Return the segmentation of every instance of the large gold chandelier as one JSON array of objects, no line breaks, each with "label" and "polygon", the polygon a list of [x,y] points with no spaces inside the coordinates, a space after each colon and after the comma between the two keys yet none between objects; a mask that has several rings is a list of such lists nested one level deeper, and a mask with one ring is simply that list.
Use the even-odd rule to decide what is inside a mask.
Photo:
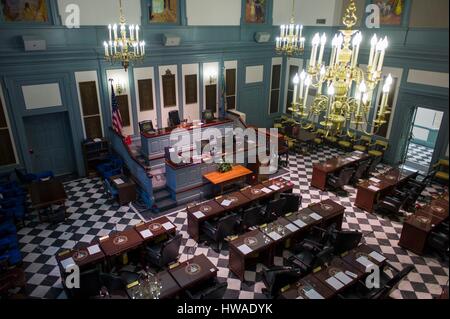
[{"label": "large gold chandelier", "polygon": [[108,26],[109,32],[109,41],[104,41],[105,59],[113,64],[120,61],[126,72],[130,64],[142,61],[145,55],[145,41],[140,41],[140,35],[139,33],[140,29],[139,25],[131,25],[127,26],[126,20],[123,13],[122,5],[122,1],[119,0],[120,20],[119,26],[116,24]]},{"label": "large gold chandelier", "polygon": [[304,52],[305,42],[305,38],[301,35],[303,35],[303,25],[295,25],[295,0],[293,0],[292,9],[292,15],[289,25],[280,25],[280,37],[276,37],[276,50],[278,54],[283,54],[288,56],[292,56],[301,54]]},{"label": "large gold chandelier", "polygon": [[[371,135],[366,131],[372,107],[372,101],[375,90],[381,83],[385,53],[388,46],[387,38],[379,39],[375,34],[371,41],[370,55],[367,69],[363,69],[358,66],[358,60],[362,38],[361,32],[352,29],[357,23],[356,8],[354,0],[350,0],[343,19],[343,23],[347,28],[333,37],[332,44],[332,52],[328,67],[323,61],[324,50],[327,40],[325,35],[316,34],[313,39],[311,57],[306,69],[300,75],[296,75],[294,79],[294,93],[291,112],[298,117],[305,128],[311,127],[314,122],[320,121],[320,125],[326,130],[327,134],[341,132],[346,128],[348,136],[353,136],[349,128],[353,125],[355,130],[363,130],[366,134]],[[390,74],[384,81],[381,104],[372,124],[376,132],[386,121],[386,117],[390,112],[388,105],[388,98],[392,83],[392,78]],[[308,105],[308,93],[311,88],[316,88],[316,95]]]}]

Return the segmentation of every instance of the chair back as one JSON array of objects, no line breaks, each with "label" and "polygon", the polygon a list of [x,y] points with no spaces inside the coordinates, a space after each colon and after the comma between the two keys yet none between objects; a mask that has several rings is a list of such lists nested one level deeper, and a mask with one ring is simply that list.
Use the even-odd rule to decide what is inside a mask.
[{"label": "chair back", "polygon": [[343,186],[349,184],[350,181],[354,173],[354,168],[352,167],[347,167],[343,169],[342,169],[340,173],[339,174],[339,180],[338,182],[339,186]]},{"label": "chair back", "polygon": [[167,242],[162,245],[161,252],[161,256],[160,265],[166,265],[177,260],[179,255],[179,251],[181,244],[182,240],[182,236],[181,234],[177,234],[177,235],[167,241]]},{"label": "chair back", "polygon": [[334,252],[336,255],[340,255],[345,252],[349,251],[356,248],[358,246],[362,239],[363,234],[361,232],[353,231],[338,231],[335,236],[333,248],[334,248]]},{"label": "chair back", "polygon": [[251,227],[260,225],[264,223],[264,216],[262,212],[262,207],[258,205],[247,209],[243,212],[242,220],[242,224],[246,227],[244,228],[247,229]]},{"label": "chair back", "polygon": [[364,136],[361,136],[360,141],[361,141],[363,145],[367,145],[371,143],[372,141],[372,137],[366,135],[362,135]]},{"label": "chair back", "polygon": [[283,214],[291,213],[294,212],[298,212],[302,201],[302,196],[298,194],[290,194],[285,193],[281,194],[281,197],[286,199],[286,202],[283,208]]},{"label": "chair back", "polygon": [[140,132],[143,133],[154,131],[154,128],[152,120],[146,120],[148,121],[143,121],[139,123]]},{"label": "chair back", "polygon": [[74,292],[74,297],[81,299],[88,299],[98,295],[102,287],[102,284],[100,278],[100,271],[97,269],[93,269],[88,271],[82,272],[80,275],[80,287],[81,288],[70,290]]},{"label": "chair back", "polygon": [[328,247],[326,248],[325,248],[317,254],[312,265],[312,269],[316,269],[317,267],[321,267],[329,263],[333,259],[335,258],[334,251],[333,247]]},{"label": "chair back", "polygon": [[272,297],[277,297],[280,293],[282,288],[286,286],[294,283],[298,281],[302,276],[301,272],[294,268],[290,267],[274,267],[264,271],[263,274],[263,278],[269,292]]},{"label": "chair back", "polygon": [[228,286],[227,282],[223,282],[225,283],[219,283],[212,287],[206,290],[201,294],[200,299],[209,300],[216,300],[223,299],[223,297],[226,291]]},{"label": "chair back", "polygon": [[366,173],[371,163],[370,158],[369,160],[361,161],[358,166],[356,170],[354,175],[354,179],[357,180],[361,179]]},{"label": "chair back", "polygon": [[382,151],[386,151],[389,145],[388,142],[381,140],[377,140],[375,143],[376,150],[377,149]]},{"label": "chair back", "polygon": [[224,217],[219,220],[217,224],[217,233],[216,235],[217,241],[221,241],[227,237],[233,235],[234,235],[238,221],[238,216],[233,214]]},{"label": "chair back", "polygon": [[266,221],[272,221],[276,219],[277,217],[281,217],[283,215],[284,211],[284,207],[286,204],[287,200],[284,198],[281,198],[270,201],[266,207]]},{"label": "chair back", "polygon": [[370,165],[368,169],[368,173],[370,174],[374,172],[379,164],[381,163],[382,159],[382,157],[374,157],[372,160]]},{"label": "chair back", "polygon": [[169,112],[169,126],[172,127],[177,126],[181,124],[180,115],[179,117],[179,112],[176,110],[174,111]]}]

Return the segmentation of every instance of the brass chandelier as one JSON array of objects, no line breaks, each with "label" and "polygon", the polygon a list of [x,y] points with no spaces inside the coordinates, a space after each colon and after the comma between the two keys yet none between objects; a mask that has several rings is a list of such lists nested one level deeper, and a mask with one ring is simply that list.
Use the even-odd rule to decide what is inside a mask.
[{"label": "brass chandelier", "polygon": [[[311,57],[306,70],[295,76],[294,81],[294,94],[291,108],[289,109],[293,115],[299,117],[303,127],[308,128],[312,127],[312,123],[320,121],[320,125],[326,130],[328,134],[333,134],[347,128],[347,134],[351,137],[355,136],[349,131],[352,124],[356,130],[362,130],[368,135],[373,135],[366,131],[372,107],[373,96],[377,87],[381,84],[383,64],[386,50],[388,46],[387,38],[379,39],[375,34],[371,41],[370,55],[367,70],[358,66],[358,60],[362,38],[361,32],[351,29],[357,24],[356,8],[354,0],[350,0],[343,19],[346,29],[335,35],[332,41],[332,51],[328,67],[323,60],[324,49],[327,41],[326,36],[317,34],[313,37]],[[390,111],[388,104],[388,98],[392,83],[392,78],[390,74],[384,81],[381,104],[372,124],[376,132],[386,122],[386,118]],[[308,95],[310,88],[316,88],[316,95],[308,105]]]},{"label": "brass chandelier", "polygon": [[122,1],[119,0],[120,20],[119,24],[110,25],[108,26],[109,32],[109,41],[104,41],[105,59],[113,64],[120,62],[126,72],[129,66],[129,65],[143,60],[145,55],[145,41],[140,41],[140,29],[139,25],[127,25],[125,17],[123,13],[122,5]]},{"label": "brass chandelier", "polygon": [[301,54],[304,52],[305,44],[305,38],[301,35],[303,35],[303,25],[295,25],[295,0],[292,0],[292,14],[290,22],[288,25],[280,25],[280,37],[276,37],[276,50],[278,54],[282,55],[293,56]]}]

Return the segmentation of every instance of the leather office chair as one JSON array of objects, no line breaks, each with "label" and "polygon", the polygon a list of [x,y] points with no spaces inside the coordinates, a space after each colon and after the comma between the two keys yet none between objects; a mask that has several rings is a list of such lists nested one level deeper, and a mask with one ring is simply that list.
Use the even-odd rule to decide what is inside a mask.
[{"label": "leather office chair", "polygon": [[283,215],[294,212],[298,212],[301,206],[302,201],[302,197],[300,194],[286,193],[281,193],[280,197],[286,199],[286,202],[283,208]]},{"label": "leather office chair", "polygon": [[346,185],[348,185],[353,175],[355,170],[354,167],[345,167],[336,175],[330,175],[327,180],[327,185],[333,190],[337,190],[341,189]]},{"label": "leather office chair", "polygon": [[214,113],[210,110],[206,110],[202,112],[202,120],[206,123],[208,123],[214,120]]},{"label": "leather office chair", "polygon": [[351,184],[355,186],[356,185],[360,182],[359,181],[365,177],[368,171],[371,161],[372,160],[368,159],[360,162],[355,171],[354,174],[351,179]]},{"label": "leather office chair", "polygon": [[182,239],[182,234],[178,234],[165,241],[155,244],[146,246],[146,250],[147,254],[145,259],[152,264],[158,267],[163,268],[169,264],[177,260],[179,255],[179,250],[181,245]]},{"label": "leather office chair", "polygon": [[[406,200],[404,203],[404,210],[409,211],[414,210],[416,203],[422,194],[429,185],[434,177],[436,172],[432,171],[421,181],[415,180],[411,180],[407,181],[405,185],[401,188],[401,192],[408,194]],[[420,174],[417,176],[421,176]]]},{"label": "leather office chair", "polygon": [[251,207],[247,209],[242,213],[242,217],[240,221],[240,231],[243,232],[247,231],[248,229],[252,227],[257,226],[264,224],[265,220],[265,216],[264,214],[263,207],[258,205],[258,206]]},{"label": "leather office chair", "polygon": [[263,271],[262,275],[263,281],[267,288],[262,291],[270,298],[275,298],[279,297],[282,288],[294,283],[301,279],[302,276],[304,276],[300,269],[295,268],[291,267],[280,266],[276,266],[269,269]]},{"label": "leather office chair", "polygon": [[383,271],[381,272],[380,281],[380,288],[376,289],[368,289],[364,282],[360,281],[353,289],[345,291],[345,292],[338,294],[338,298],[343,299],[375,299],[373,300],[387,299],[391,293],[403,279],[407,277],[411,271],[412,271],[416,268],[412,265],[410,265],[401,270],[400,271],[393,267],[388,264],[388,268],[393,269],[395,273],[394,276],[390,277]]},{"label": "leather office chair", "polygon": [[99,269],[95,268],[81,273],[80,276],[80,288],[76,289],[65,289],[66,293],[69,298],[80,299],[90,299],[96,297],[100,295],[102,290],[105,291],[105,290],[110,294],[127,296],[126,291],[126,287],[120,277],[117,277],[111,274],[101,273]]},{"label": "leather office chair", "polygon": [[15,169],[16,176],[23,185],[27,185],[35,181],[41,181],[48,180],[54,178],[54,173],[51,171],[45,171],[33,174],[29,174],[25,169]]},{"label": "leather office chair", "polygon": [[366,176],[368,175],[369,176],[373,174],[378,166],[382,161],[382,157],[373,157],[370,164],[369,168],[368,168]]},{"label": "leather office chair", "polygon": [[449,259],[449,225],[447,221],[436,228],[429,236],[427,242],[427,247],[432,251],[437,253],[438,255],[444,262],[448,263]]},{"label": "leather office chair", "polygon": [[340,231],[334,232],[331,236],[332,245],[334,252],[334,254],[338,256],[353,249],[357,248],[361,241],[363,236],[362,232],[354,231]]},{"label": "leather office chair", "polygon": [[221,250],[224,240],[228,237],[235,234],[236,228],[239,222],[239,218],[236,214],[232,214],[221,218],[215,222],[210,222],[208,221],[204,222],[201,228],[202,233],[205,234],[208,239],[212,240],[215,246],[214,249],[217,253]]},{"label": "leather office chair", "polygon": [[177,126],[181,124],[180,116],[179,115],[179,111],[175,110],[176,111],[170,111],[168,115],[169,127],[173,127]]},{"label": "leather office chair", "polygon": [[287,201],[286,198],[281,198],[277,199],[274,199],[269,202],[264,210],[265,220],[266,224],[274,221],[280,217],[284,215],[284,205],[285,207]]},{"label": "leather office chair", "polygon": [[408,195],[398,190],[394,190],[394,192],[390,195],[383,198],[377,205],[376,210],[378,213],[385,214],[396,215],[400,214],[400,211],[405,203],[408,197]]},{"label": "leather office chair", "polygon": [[209,282],[205,285],[200,288],[196,288],[195,290],[190,289],[186,291],[186,294],[189,299],[198,300],[218,300],[222,299],[227,290],[228,286],[227,282],[219,283],[215,277],[213,282]]},{"label": "leather office chair", "polygon": [[318,247],[310,246],[305,242],[303,248],[304,250],[296,255],[291,256],[288,260],[289,263],[300,270],[301,272],[305,274],[309,273],[315,269],[324,265],[331,261],[334,257],[333,248],[331,247],[327,247],[320,249]]},{"label": "leather office chair", "polygon": [[143,133],[153,132],[155,131],[154,129],[153,122],[150,120],[146,120],[148,121],[143,121],[139,123],[140,132]]}]

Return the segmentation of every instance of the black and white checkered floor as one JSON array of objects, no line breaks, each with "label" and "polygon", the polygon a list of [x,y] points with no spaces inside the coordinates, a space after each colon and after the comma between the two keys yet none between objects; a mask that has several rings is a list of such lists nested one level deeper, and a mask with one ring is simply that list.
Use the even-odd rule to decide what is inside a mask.
[{"label": "black and white checkered floor", "polygon": [[[103,188],[99,180],[84,179],[67,183],[65,187],[69,197],[67,204],[71,216],[65,223],[54,226],[32,222],[18,232],[22,249],[27,282],[26,292],[28,296],[38,298],[66,298],[61,283],[59,270],[56,264],[55,256],[60,250],[73,248],[80,242],[88,243],[113,231],[119,231],[136,224],[142,219],[132,206],[119,207],[104,194]],[[346,187],[349,197],[337,197],[333,193],[323,192],[309,187],[313,163],[336,156],[340,152],[326,147],[307,156],[291,156],[289,163],[291,172],[287,175],[296,186],[294,192],[301,193],[304,199],[303,206],[307,206],[311,203],[330,198],[340,203],[347,208],[343,228],[348,229],[359,230],[364,233],[366,243],[382,251],[394,265],[400,268],[405,265],[414,264],[417,270],[409,275],[390,296],[397,299],[424,299],[439,295],[443,286],[448,284],[449,276],[449,266],[432,257],[419,257],[399,247],[398,242],[402,227],[401,223],[388,220],[365,212],[353,206],[357,191],[350,186]],[[264,286],[259,273],[263,266],[259,264],[246,272],[246,283],[241,282],[228,268],[228,250],[222,250],[219,255],[211,249],[190,239],[186,231],[187,227],[186,212],[184,210],[167,215],[184,237],[180,252],[182,261],[199,254],[205,254],[219,269],[218,276],[220,281],[227,281],[229,287],[224,298],[231,299],[241,299],[266,298],[262,292]],[[444,192],[441,187],[427,189],[427,194]],[[275,258],[275,265],[282,265],[284,260],[281,255]]]},{"label": "black and white checkered floor", "polygon": [[410,143],[408,150],[407,157],[407,161],[413,163],[418,164],[425,167],[429,167],[431,163],[434,151],[434,149],[428,147],[413,143]]}]

